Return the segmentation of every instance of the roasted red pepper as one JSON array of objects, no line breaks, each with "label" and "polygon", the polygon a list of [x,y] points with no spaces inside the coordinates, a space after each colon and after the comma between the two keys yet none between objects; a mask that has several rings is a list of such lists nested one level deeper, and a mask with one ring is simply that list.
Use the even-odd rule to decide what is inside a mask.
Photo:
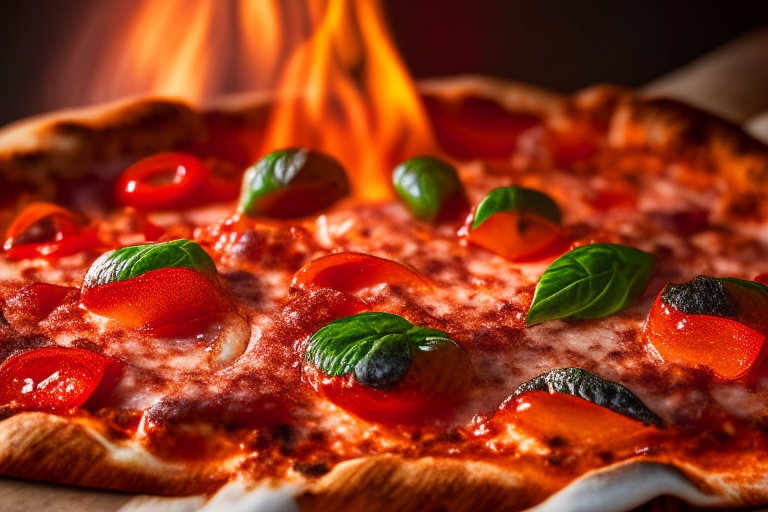
[{"label": "roasted red pepper", "polygon": [[327,255],[311,261],[299,270],[295,275],[291,286],[295,288],[306,289],[313,287],[334,289],[343,292],[352,293],[384,283],[409,288],[426,290],[433,288],[431,282],[417,271],[391,260],[360,253],[345,252]]},{"label": "roasted red pepper", "polygon": [[118,176],[114,189],[114,199],[120,205],[133,207],[141,211],[151,211],[189,208],[212,202],[231,200],[237,197],[240,186],[240,174],[229,172],[223,173],[217,172],[219,164],[213,161],[208,166],[199,158],[191,154],[175,152],[168,152],[155,155],[140,160],[129,167]]},{"label": "roasted red pepper", "polygon": [[96,247],[100,244],[95,230],[84,226],[81,218],[75,213],[50,203],[42,202],[36,202],[28,205],[18,214],[7,230],[4,245],[5,252],[9,259],[15,260],[41,258],[50,261]]},{"label": "roasted red pepper", "polygon": [[107,359],[90,351],[74,348],[52,347],[31,350],[14,356],[5,361],[0,367],[0,404],[9,405],[17,410],[26,411],[41,411],[60,414],[73,412],[85,402],[97,386],[107,365]]},{"label": "roasted red pepper", "polygon": [[171,334],[170,326],[177,326],[181,329],[190,322],[212,318],[226,313],[232,309],[231,303],[219,286],[208,277],[194,270],[186,268],[166,268],[151,271],[131,279],[82,289],[82,304],[89,310],[95,313],[118,321],[127,327],[146,329],[164,328],[162,334]]}]

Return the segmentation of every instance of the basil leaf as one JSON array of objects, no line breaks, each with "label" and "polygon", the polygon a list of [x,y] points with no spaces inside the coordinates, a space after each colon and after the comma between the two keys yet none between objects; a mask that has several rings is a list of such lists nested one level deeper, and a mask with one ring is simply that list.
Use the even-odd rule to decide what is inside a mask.
[{"label": "basil leaf", "polygon": [[561,368],[546,372],[519,386],[510,398],[510,400],[530,391],[542,391],[550,393],[560,393],[575,396],[648,425],[652,425],[661,428],[663,424],[662,419],[654,413],[626,387],[580,368]]},{"label": "basil leaf", "polygon": [[650,254],[635,248],[614,244],[592,244],[572,250],[555,260],[546,270],[539,280],[532,303],[526,318],[526,325],[533,325],[549,320],[564,318],[596,318],[610,315],[621,311],[638,299],[648,284],[652,276],[655,258]]},{"label": "basil leaf", "polygon": [[289,148],[269,153],[248,169],[244,174],[238,211],[249,216],[269,216],[281,218],[291,218],[304,216],[329,206],[350,193],[349,181],[342,165],[335,159],[322,153],[299,148]]},{"label": "basil leaf", "polygon": [[559,208],[552,198],[543,192],[518,186],[512,186],[494,189],[481,201],[476,210],[475,216],[472,226],[474,230],[494,214],[504,212],[524,212],[536,214],[558,225],[561,223],[561,213]]},{"label": "basil leaf", "polygon": [[126,247],[111,251],[104,254],[93,263],[87,272],[84,281],[84,286],[88,288],[110,283],[124,281],[154,270],[169,268],[189,268],[208,275],[215,276],[217,272],[214,262],[201,246],[196,243],[186,239],[181,239],[168,242],[147,244]]},{"label": "basil leaf", "polygon": [[448,202],[464,190],[459,178],[456,169],[450,164],[439,159],[427,156],[412,158],[398,165],[393,171],[393,184],[398,195],[415,218],[428,222],[434,222]]},{"label": "basil leaf", "polygon": [[745,280],[737,278],[729,277],[722,277],[717,279],[722,282],[730,282],[759,292],[767,296],[768,296],[768,287],[764,284],[754,281]]},{"label": "basil leaf", "polygon": [[405,319],[397,315],[378,312],[370,312],[353,315],[336,320],[319,330],[312,336],[304,354],[304,361],[313,365],[328,376],[344,376],[354,372],[356,380],[362,384],[377,389],[386,389],[395,386],[405,375],[410,367],[413,350],[430,351],[445,343],[455,343],[442,331],[415,326]]}]

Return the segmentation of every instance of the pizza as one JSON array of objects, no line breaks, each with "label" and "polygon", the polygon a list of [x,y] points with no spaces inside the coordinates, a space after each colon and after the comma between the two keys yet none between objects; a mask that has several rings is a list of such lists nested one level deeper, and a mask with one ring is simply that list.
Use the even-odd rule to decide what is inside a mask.
[{"label": "pizza", "polygon": [[355,194],[346,168],[334,156],[301,146],[260,152],[270,102],[241,103],[200,111],[170,100],[133,100],[30,119],[0,132],[0,168],[4,178],[0,214],[5,231],[0,280],[0,394],[0,474],[88,487],[175,496],[210,493],[235,480],[252,486],[290,484],[301,510],[524,510],[543,502],[553,503],[587,475],[625,474],[660,475],[694,490],[677,494],[702,504],[737,507],[768,503],[768,388],[765,338],[768,333],[768,246],[768,148],[723,121],[673,101],[643,98],[629,90],[605,85],[568,96],[512,82],[470,77],[422,83],[420,91],[441,150],[393,162],[390,200],[368,202]]}]

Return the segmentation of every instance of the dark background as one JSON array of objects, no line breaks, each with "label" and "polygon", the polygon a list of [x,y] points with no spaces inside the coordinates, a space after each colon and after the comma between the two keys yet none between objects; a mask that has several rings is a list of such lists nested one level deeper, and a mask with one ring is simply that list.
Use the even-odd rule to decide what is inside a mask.
[{"label": "dark background", "polygon": [[[636,87],[680,66],[739,35],[768,22],[768,0],[658,0],[654,1],[620,0],[383,0],[394,36],[414,76],[418,78],[472,72],[483,73],[521,80],[565,91],[571,91],[596,82],[611,82]],[[41,111],[46,106],[41,99],[48,64],[57,49],[65,45],[92,0],[0,0],[0,124]]]}]

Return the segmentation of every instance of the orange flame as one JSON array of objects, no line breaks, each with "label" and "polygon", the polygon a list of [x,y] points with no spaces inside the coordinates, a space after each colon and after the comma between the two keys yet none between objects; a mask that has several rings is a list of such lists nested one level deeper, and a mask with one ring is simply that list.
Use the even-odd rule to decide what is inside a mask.
[{"label": "orange flame", "polygon": [[303,146],[328,153],[339,159],[350,173],[354,194],[368,200],[379,200],[391,197],[391,170],[396,163],[406,158],[431,151],[435,146],[427,117],[415,88],[383,22],[380,6],[376,0],[331,0],[312,2],[310,12],[323,14],[313,36],[295,52],[287,66],[279,87],[282,96],[271,116],[265,147],[266,151],[292,146]]},{"label": "orange flame", "polygon": [[105,101],[128,95],[149,94],[177,97],[198,105],[226,92],[241,90],[274,90],[280,79],[263,152],[293,146],[302,146],[331,154],[342,162],[350,174],[355,195],[372,201],[391,197],[391,167],[406,158],[434,150],[435,146],[427,117],[414,86],[388,32],[378,0],[308,0],[293,2],[282,0],[94,0],[91,15],[55,82],[60,89],[57,107]]}]

